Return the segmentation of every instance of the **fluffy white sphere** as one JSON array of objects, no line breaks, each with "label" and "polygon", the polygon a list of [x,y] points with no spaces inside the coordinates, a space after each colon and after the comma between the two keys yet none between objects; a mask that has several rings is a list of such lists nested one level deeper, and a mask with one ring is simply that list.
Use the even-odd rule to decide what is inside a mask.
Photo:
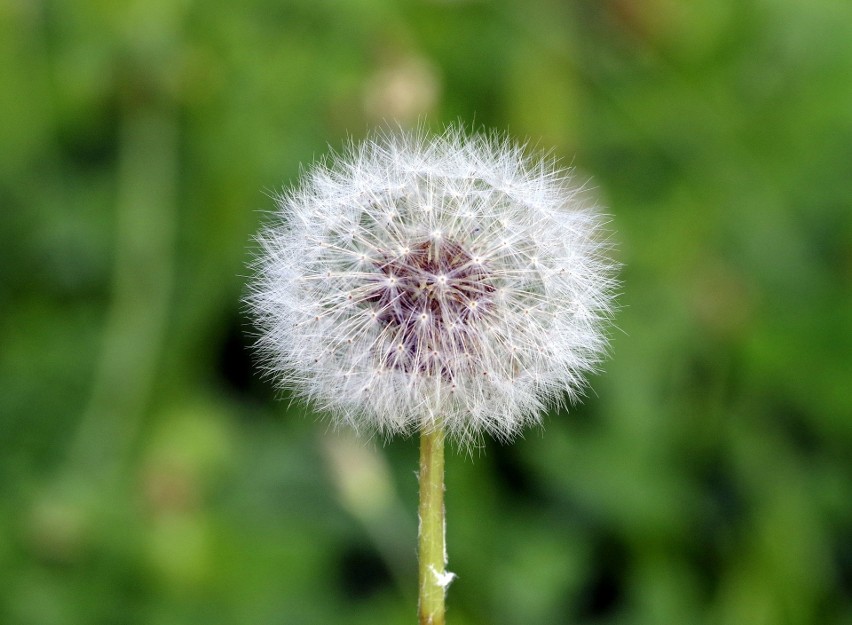
[{"label": "fluffy white sphere", "polygon": [[584,385],[584,374],[597,366],[608,342],[602,329],[611,310],[614,270],[599,213],[580,199],[567,171],[559,169],[551,158],[527,155],[522,147],[503,139],[480,136],[467,137],[455,127],[434,138],[421,132],[378,135],[307,171],[302,186],[279,195],[277,219],[258,236],[262,251],[255,263],[257,275],[248,301],[261,331],[257,342],[269,372],[282,384],[334,416],[335,423],[382,434],[407,433],[441,426],[452,436],[466,443],[485,433],[507,440],[538,419],[546,408],[577,397]]}]

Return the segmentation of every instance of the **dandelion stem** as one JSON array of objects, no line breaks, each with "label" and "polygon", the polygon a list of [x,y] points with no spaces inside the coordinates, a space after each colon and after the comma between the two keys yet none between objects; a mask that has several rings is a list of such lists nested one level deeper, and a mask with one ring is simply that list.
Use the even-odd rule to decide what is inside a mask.
[{"label": "dandelion stem", "polygon": [[446,558],[445,534],[444,483],[444,431],[439,427],[421,433],[419,477],[420,496],[419,505],[419,625],[445,625],[445,596],[446,588],[453,575],[445,572]]}]

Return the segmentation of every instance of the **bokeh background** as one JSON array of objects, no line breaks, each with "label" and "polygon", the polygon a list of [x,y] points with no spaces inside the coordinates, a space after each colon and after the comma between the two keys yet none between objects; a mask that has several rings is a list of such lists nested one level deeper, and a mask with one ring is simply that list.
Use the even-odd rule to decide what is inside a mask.
[{"label": "bokeh background", "polygon": [[0,0],[0,622],[15,625],[405,624],[415,621],[416,440],[357,442],[271,388],[255,374],[249,322],[242,308],[252,236],[274,205],[269,195],[298,179],[300,167],[385,121],[500,129],[554,151],[590,183],[612,217],[624,284],[610,358],[584,404],[545,418],[545,427],[506,447],[488,441],[471,455],[449,452],[447,497],[450,568],[459,575],[447,599],[451,625],[616,624],[798,625],[852,623],[852,4],[844,0],[716,0],[352,1]]}]

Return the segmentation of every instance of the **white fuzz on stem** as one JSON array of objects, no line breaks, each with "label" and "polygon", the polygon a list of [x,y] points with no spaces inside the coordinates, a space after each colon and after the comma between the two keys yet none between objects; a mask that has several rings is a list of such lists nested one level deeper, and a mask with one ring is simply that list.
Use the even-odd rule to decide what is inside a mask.
[{"label": "white fuzz on stem", "polygon": [[279,195],[277,219],[258,236],[262,250],[255,264],[257,277],[248,300],[261,330],[258,344],[269,374],[331,416],[336,424],[387,435],[442,429],[448,437],[466,444],[486,434],[505,440],[515,437],[524,426],[537,423],[545,409],[582,393],[585,373],[596,368],[607,344],[603,326],[612,309],[613,269],[599,211],[582,199],[569,174],[548,157],[532,156],[506,139],[478,135],[467,137],[456,127],[435,138],[420,132],[379,134],[308,170],[301,186]]}]

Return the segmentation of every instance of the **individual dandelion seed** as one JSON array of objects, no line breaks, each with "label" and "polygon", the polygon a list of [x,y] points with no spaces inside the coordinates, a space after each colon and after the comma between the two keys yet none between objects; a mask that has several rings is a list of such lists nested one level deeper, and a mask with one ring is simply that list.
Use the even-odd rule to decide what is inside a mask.
[{"label": "individual dandelion seed", "polygon": [[269,375],[331,416],[334,422],[371,434],[421,433],[420,622],[443,624],[444,590],[452,576],[445,572],[443,525],[443,447],[445,435],[466,445],[486,435],[507,441],[540,419],[545,409],[580,397],[586,373],[597,367],[608,343],[603,329],[612,309],[614,271],[601,215],[550,156],[529,155],[522,146],[496,136],[468,135],[455,126],[434,137],[423,131],[381,133],[308,170],[301,185],[278,196],[278,217],[258,236],[261,252],[255,263],[256,277],[248,301],[260,329],[258,344]]}]

